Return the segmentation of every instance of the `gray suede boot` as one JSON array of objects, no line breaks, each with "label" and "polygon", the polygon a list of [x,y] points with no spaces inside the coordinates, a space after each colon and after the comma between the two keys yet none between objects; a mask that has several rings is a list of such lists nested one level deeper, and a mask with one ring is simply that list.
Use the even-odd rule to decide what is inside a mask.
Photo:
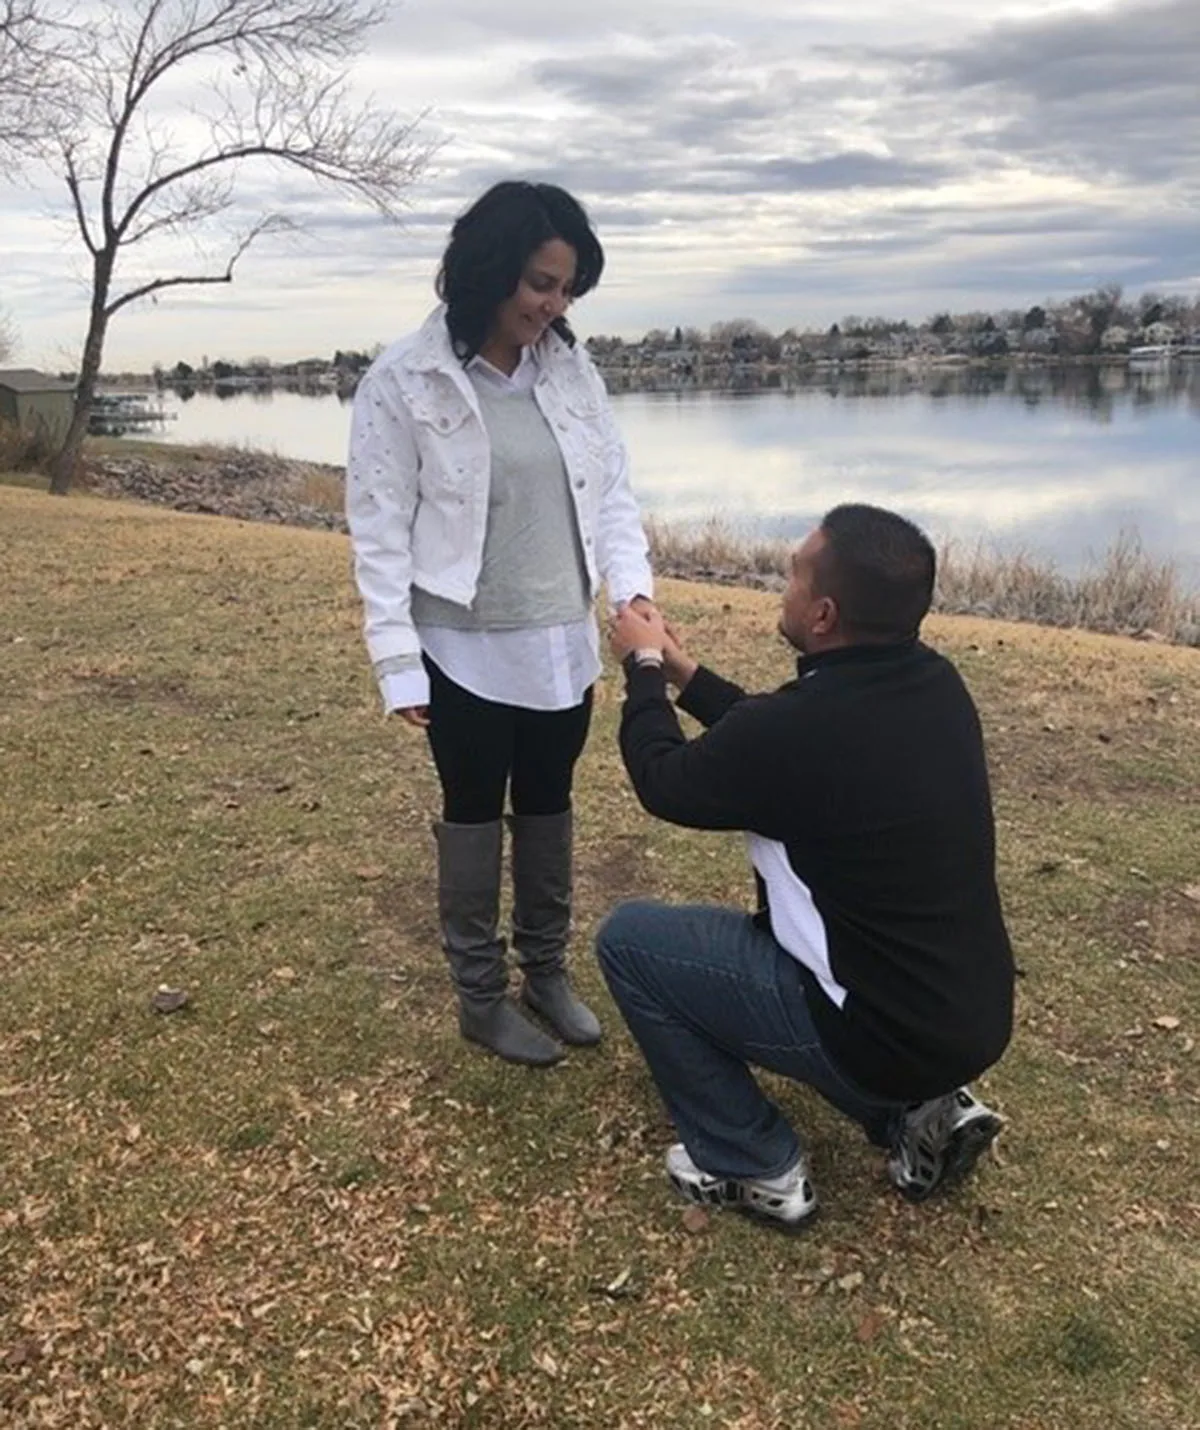
[{"label": "gray suede boot", "polygon": [[438,849],[439,912],[444,948],[459,997],[461,1035],[512,1062],[533,1065],[549,1065],[562,1059],[563,1049],[522,1014],[506,995],[508,982],[504,942],[497,935],[501,873],[502,824],[499,820],[480,825],[441,823],[434,826]]},{"label": "gray suede boot", "polygon": [[570,931],[572,840],[572,814],[570,810],[550,816],[516,815],[508,817],[512,835],[513,909],[513,940],[524,975],[523,1002],[542,1017],[567,1044],[592,1045],[601,1039],[601,1027],[596,1017],[574,993],[566,971],[566,949]]}]

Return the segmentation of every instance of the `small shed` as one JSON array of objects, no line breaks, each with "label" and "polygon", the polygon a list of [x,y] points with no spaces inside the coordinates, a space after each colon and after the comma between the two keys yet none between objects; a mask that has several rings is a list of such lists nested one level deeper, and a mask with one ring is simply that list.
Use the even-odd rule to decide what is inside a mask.
[{"label": "small shed", "polygon": [[75,387],[73,382],[57,378],[32,369],[0,369],[0,423],[7,423],[30,432],[41,430],[51,442],[58,443],[64,439],[72,417]]}]

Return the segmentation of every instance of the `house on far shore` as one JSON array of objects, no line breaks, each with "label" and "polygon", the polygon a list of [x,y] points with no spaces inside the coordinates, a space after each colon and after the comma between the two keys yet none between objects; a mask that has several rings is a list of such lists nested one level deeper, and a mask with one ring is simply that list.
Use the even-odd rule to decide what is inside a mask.
[{"label": "house on far shore", "polygon": [[59,443],[64,439],[72,417],[75,387],[74,383],[30,369],[0,369],[0,421],[30,432],[41,431],[50,442]]}]

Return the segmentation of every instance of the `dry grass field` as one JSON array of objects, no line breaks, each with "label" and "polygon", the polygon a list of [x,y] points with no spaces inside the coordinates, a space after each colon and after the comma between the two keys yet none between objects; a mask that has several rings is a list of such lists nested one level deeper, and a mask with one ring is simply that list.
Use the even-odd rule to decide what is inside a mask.
[{"label": "dry grass field", "polygon": [[[621,688],[609,672],[579,779],[577,980],[606,1020],[607,1041],[548,1072],[510,1068],[457,1039],[432,913],[434,774],[417,733],[381,718],[362,645],[344,538],[0,485],[0,1423],[15,1430],[481,1427],[811,1427],[815,1430],[1184,1430],[1200,1423],[1200,651],[965,618],[930,620],[926,637],[958,661],[983,711],[994,775],[1004,894],[1022,972],[1015,1043],[981,1090],[1010,1120],[996,1156],[951,1198],[914,1208],[890,1191],[877,1153],[803,1088],[776,1086],[810,1143],[824,1214],[804,1239],[782,1239],[729,1215],[684,1219],[660,1172],[670,1129],[595,969],[589,938],[607,907],[632,894],[744,903],[751,893],[739,838],[679,831],[650,821],[627,790],[614,743]],[[661,597],[697,655],[761,688],[788,677],[770,594],[665,582]],[[151,1009],[161,986],[188,993],[178,1012]]]}]

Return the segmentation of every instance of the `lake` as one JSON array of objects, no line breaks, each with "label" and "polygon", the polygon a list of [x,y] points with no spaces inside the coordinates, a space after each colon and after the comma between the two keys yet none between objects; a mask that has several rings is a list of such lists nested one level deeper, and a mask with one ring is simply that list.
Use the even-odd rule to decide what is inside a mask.
[{"label": "lake", "polygon": [[[1124,368],[950,369],[826,373],[799,381],[718,392],[690,389],[614,394],[614,408],[631,452],[635,490],[647,513],[688,524],[719,516],[748,536],[796,538],[830,505],[854,499],[890,506],[916,519],[934,535],[1052,558],[1065,570],[1078,570],[1124,531],[1136,531],[1149,551],[1176,561],[1189,584],[1200,588],[1200,361],[1178,362],[1143,371]],[[244,444],[311,461],[342,463],[349,430],[350,402],[335,395],[235,390],[223,396],[204,391],[167,398],[173,417],[160,436],[168,442]]]}]

